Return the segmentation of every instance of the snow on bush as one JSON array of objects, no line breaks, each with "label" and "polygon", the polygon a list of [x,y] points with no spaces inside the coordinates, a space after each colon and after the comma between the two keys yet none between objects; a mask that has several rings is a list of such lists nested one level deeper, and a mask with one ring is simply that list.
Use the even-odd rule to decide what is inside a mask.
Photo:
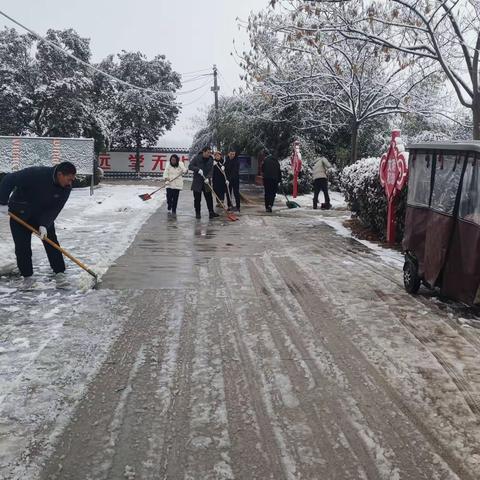
[{"label": "snow on bush", "polygon": [[[379,178],[379,172],[380,158],[374,157],[359,160],[353,164],[344,168],[341,173],[340,180],[342,191],[351,210],[357,214],[359,219],[366,225],[379,234],[382,239],[385,238],[386,228],[387,200]],[[404,229],[404,220],[406,204],[406,188],[397,200],[396,217],[397,227],[396,231],[397,241],[401,241]]]},{"label": "snow on bush", "polygon": [[327,170],[327,174],[329,185],[329,189],[333,191],[339,192],[343,191],[341,189],[341,177],[342,171],[337,168],[337,166],[332,164],[332,166]]},{"label": "snow on bush", "polygon": [[[298,194],[301,195],[311,193],[313,184],[312,167],[309,161],[303,159],[301,171],[298,178]],[[280,193],[292,194],[293,190],[293,173],[290,156],[280,161],[281,172],[282,174],[282,179],[279,187]]]}]

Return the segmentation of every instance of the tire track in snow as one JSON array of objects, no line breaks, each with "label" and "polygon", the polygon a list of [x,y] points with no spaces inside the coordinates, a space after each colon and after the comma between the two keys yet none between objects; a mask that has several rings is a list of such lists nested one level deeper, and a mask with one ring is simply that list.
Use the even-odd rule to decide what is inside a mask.
[{"label": "tire track in snow", "polygon": [[[368,388],[372,387],[376,392],[374,398],[384,398],[384,404],[391,403],[393,408],[405,418],[407,422],[398,422],[392,423],[386,416],[383,422],[378,423],[380,418],[386,414],[386,409],[379,406],[376,416],[370,419],[381,429],[382,423],[386,425],[392,424],[393,429],[389,429],[389,441],[393,441],[393,449],[397,457],[401,460],[399,465],[412,465],[412,460],[417,471],[413,478],[434,478],[427,475],[439,474],[437,470],[432,470],[428,474],[432,464],[431,454],[437,454],[455,474],[464,479],[472,478],[467,470],[460,463],[454,453],[441,444],[428,427],[399,394],[385,379],[381,373],[366,358],[349,339],[349,335],[342,335],[341,331],[333,325],[323,319],[329,315],[334,322],[341,322],[338,311],[331,300],[331,292],[324,287],[292,258],[274,258],[273,262],[286,282],[294,282],[296,286],[294,290],[298,304],[311,320],[313,326],[321,327],[321,331],[328,334],[329,343],[339,352],[348,352],[352,358],[347,363],[343,355],[338,356],[337,360],[339,365],[344,364],[342,369],[349,378],[351,385],[356,388],[352,393],[356,395],[364,396],[368,403]],[[420,447],[423,443],[418,441],[415,448],[407,451],[401,446],[409,442],[409,438],[417,437],[415,427],[432,448],[431,453]],[[308,296],[305,292],[315,284],[315,289]],[[328,303],[320,298],[319,292],[328,297]],[[363,378],[367,381],[365,386],[355,378]],[[414,426],[407,420],[413,420]]]},{"label": "tire track in snow", "polygon": [[55,452],[46,463],[40,478],[45,480],[86,478],[90,475],[97,480],[112,478],[111,472],[116,460],[116,449],[122,450],[123,430],[129,423],[128,414],[130,410],[129,403],[137,377],[145,367],[143,359],[146,346],[157,333],[157,326],[158,313],[162,314],[162,308],[168,308],[168,304],[160,303],[156,291],[150,291],[137,298],[135,309],[125,325],[122,333],[112,346],[108,356],[93,381],[87,388],[87,393],[78,406],[70,423],[57,443]]},{"label": "tire track in snow", "polygon": [[[264,273],[267,267],[264,261],[256,265],[250,260],[249,268],[257,290],[262,292],[265,303],[265,309],[275,312],[275,316],[285,329],[289,337],[305,359],[313,359],[308,365],[318,387],[312,399],[313,403],[321,404],[335,419],[333,426],[347,442],[343,446],[348,452],[339,453],[339,457],[328,458],[330,469],[323,475],[339,475],[338,478],[357,478],[361,475],[367,478],[398,478],[397,466],[389,459],[394,457],[393,450],[386,447],[380,447],[383,432],[382,425],[378,425],[374,432],[364,420],[364,412],[360,411],[356,402],[345,405],[341,397],[351,397],[351,382],[339,389],[322,371],[322,367],[318,362],[316,351],[322,352],[323,348],[315,345],[316,333],[307,325],[306,318],[294,307],[295,299],[288,295],[288,286],[283,284],[278,273]],[[324,411],[317,418],[311,416],[309,425],[323,424]],[[332,351],[330,368],[335,370],[338,360]],[[303,408],[305,412],[318,411],[318,407],[313,407],[307,403]],[[343,384],[343,372],[337,373],[336,380]],[[326,339],[327,352],[330,348],[330,339]],[[372,412],[369,424],[375,424]],[[365,471],[355,472],[355,468],[361,468]],[[339,465],[346,469],[339,471]],[[373,402],[373,398],[369,397],[369,401]],[[335,444],[333,435],[331,441]],[[352,460],[352,466],[347,462]],[[415,478],[428,478],[419,476]]]},{"label": "tire track in snow", "polygon": [[[263,373],[259,387],[263,393],[265,405],[270,405],[267,412],[274,426],[275,438],[284,459],[291,458],[285,467],[290,478],[334,478],[343,479],[376,478],[376,470],[372,470],[369,477],[363,470],[362,464],[346,441],[338,424],[343,422],[343,415],[336,410],[330,414],[329,402],[323,389],[317,386],[327,383],[315,372],[311,373],[312,356],[316,353],[301,347],[295,349],[297,335],[294,330],[285,326],[279,318],[275,308],[262,293],[256,294],[267,289],[260,284],[256,274],[243,262],[238,262],[229,268],[240,276],[238,283],[234,283],[229,291],[232,304],[241,304],[247,298],[251,299],[242,316],[237,308],[233,309],[232,318],[259,319],[250,326],[247,320],[239,325],[242,337],[255,339],[255,345],[249,348],[252,356],[257,356],[260,363],[258,370]],[[236,292],[243,289],[247,297],[240,298]],[[316,406],[320,396],[321,412]],[[354,443],[361,445],[360,438],[356,437]],[[313,390],[312,379],[317,388]],[[255,299],[253,306],[249,304]],[[344,440],[339,442],[339,437]]]},{"label": "tire track in snow", "polygon": [[[224,316],[224,321],[219,323],[220,338],[225,375],[225,385],[230,435],[232,443],[232,466],[237,478],[253,478],[279,480],[288,478],[283,462],[285,453],[275,441],[275,427],[272,423],[273,419],[270,413],[268,402],[262,393],[266,389],[256,362],[256,353],[246,339],[254,334],[248,322],[249,317],[258,320],[258,315],[252,314],[243,296],[239,299],[233,294],[234,290],[241,292],[249,282],[244,269],[236,268],[234,274],[222,266],[215,268],[215,277],[224,280],[217,288],[218,294],[217,298],[221,299]],[[240,285],[236,284],[235,277],[240,277]]]}]

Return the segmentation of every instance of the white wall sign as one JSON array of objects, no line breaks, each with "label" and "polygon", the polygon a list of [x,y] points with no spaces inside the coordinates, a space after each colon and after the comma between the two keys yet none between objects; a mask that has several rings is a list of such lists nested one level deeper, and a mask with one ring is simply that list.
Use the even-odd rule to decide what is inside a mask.
[{"label": "white wall sign", "polygon": [[[136,155],[135,151],[127,152],[120,152],[113,151],[98,155],[98,162],[99,166],[105,173],[112,172],[135,172]],[[144,152],[140,151],[140,172],[147,173],[162,173],[165,169],[165,167],[170,160],[170,157],[174,154],[178,155],[179,159],[184,162],[188,169],[189,159],[188,155],[184,153],[172,152],[167,153],[159,152]]]}]

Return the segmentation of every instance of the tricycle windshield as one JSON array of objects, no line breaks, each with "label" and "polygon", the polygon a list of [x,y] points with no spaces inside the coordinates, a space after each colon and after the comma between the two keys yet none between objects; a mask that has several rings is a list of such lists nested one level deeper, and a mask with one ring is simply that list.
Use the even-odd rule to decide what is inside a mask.
[{"label": "tricycle windshield", "polygon": [[431,203],[431,208],[440,212],[452,215],[454,211],[455,202],[457,195],[461,177],[462,167],[459,156],[452,154],[438,154],[436,157],[434,182]]},{"label": "tricycle windshield", "polygon": [[429,207],[431,181],[432,159],[431,154],[418,152],[410,157],[409,168],[408,195],[408,205],[417,206]]},{"label": "tricycle windshield", "polygon": [[467,221],[480,225],[480,192],[479,159],[469,158],[466,168],[463,183],[459,212],[459,217]]}]

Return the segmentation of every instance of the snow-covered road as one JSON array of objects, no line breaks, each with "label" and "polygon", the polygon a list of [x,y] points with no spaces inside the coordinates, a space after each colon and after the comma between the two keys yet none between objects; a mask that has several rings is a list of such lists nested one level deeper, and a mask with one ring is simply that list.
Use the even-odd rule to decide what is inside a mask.
[{"label": "snow-covered road", "polygon": [[50,307],[38,301],[39,315],[28,317],[24,313],[7,328],[34,332],[27,343],[9,336],[8,348],[20,350],[7,360],[1,354],[2,377],[11,391],[4,400],[0,430],[1,472],[6,479],[256,479],[296,479],[475,480],[480,469],[480,397],[480,332],[459,321],[461,311],[436,301],[426,291],[414,298],[403,291],[401,265],[397,256],[349,238],[341,226],[343,211],[279,210],[268,216],[257,205],[242,208],[240,222],[212,221],[194,222],[190,192],[183,192],[177,220],[167,219],[164,211],[155,212],[141,228],[135,242],[105,275],[101,289],[87,294],[73,293],[65,306],[54,291],[45,293],[45,301],[58,301]]},{"label": "snow-covered road", "polygon": [[[11,478],[4,475],[21,456],[27,459],[32,448],[46,448],[71,415],[73,406],[83,393],[86,382],[101,362],[115,336],[121,330],[123,319],[120,312],[113,314],[112,306],[118,302],[114,292],[101,292],[88,290],[91,280],[89,275],[67,260],[67,272],[72,288],[68,291],[57,291],[42,244],[37,238],[32,239],[35,275],[38,286],[32,291],[21,291],[17,288],[21,282],[15,271],[13,247],[7,220],[4,216],[0,221],[0,271],[3,275],[0,279],[0,478]],[[164,201],[163,191],[145,203],[137,195],[154,190],[151,186],[139,185],[118,186],[101,185],[91,197],[89,189],[75,189],[56,223],[57,235],[63,247],[69,251],[101,276],[114,261],[130,244],[140,227]],[[19,473],[12,470],[13,478],[29,478],[21,465]],[[45,431],[47,436],[38,433]]]}]

